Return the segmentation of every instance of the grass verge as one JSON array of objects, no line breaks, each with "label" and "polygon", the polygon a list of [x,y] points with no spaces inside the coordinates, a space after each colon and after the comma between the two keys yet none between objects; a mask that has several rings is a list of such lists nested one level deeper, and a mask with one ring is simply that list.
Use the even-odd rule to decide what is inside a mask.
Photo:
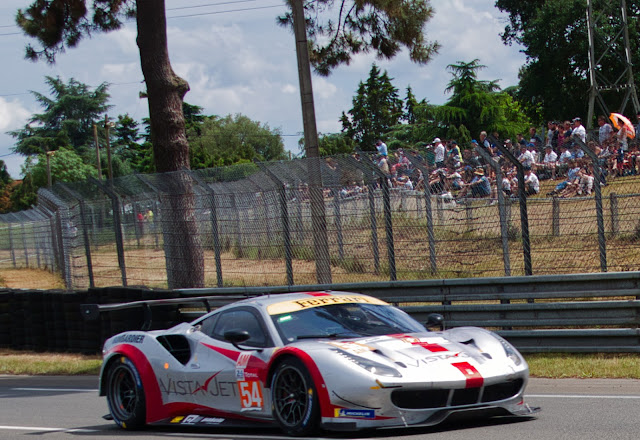
[{"label": "grass verge", "polygon": [[[547,353],[543,354],[529,354],[525,356],[529,364],[532,377],[551,378],[615,378],[640,379],[640,354],[578,354]],[[95,375],[99,373],[101,362],[100,355],[90,356],[72,354],[56,354],[25,352],[0,349],[0,375]]]}]

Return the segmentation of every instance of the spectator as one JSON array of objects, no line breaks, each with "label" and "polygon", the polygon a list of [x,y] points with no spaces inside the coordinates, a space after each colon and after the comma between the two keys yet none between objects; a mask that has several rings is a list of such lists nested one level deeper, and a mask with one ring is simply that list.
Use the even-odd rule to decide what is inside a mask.
[{"label": "spectator", "polygon": [[586,143],[586,131],[585,127],[581,124],[581,118],[577,117],[573,119],[573,128],[571,133],[571,137],[574,137],[579,139],[584,143]]},{"label": "spectator", "polygon": [[484,149],[490,150],[491,148],[490,142],[487,139],[487,135],[486,131],[481,131],[479,137],[480,140],[479,143],[480,146],[486,148]]},{"label": "spectator", "polygon": [[524,180],[525,191],[525,195],[529,196],[538,194],[540,189],[539,180],[536,174],[532,171],[531,167],[525,166],[524,169],[525,173]]},{"label": "spectator", "polygon": [[559,134],[558,125],[556,121],[548,121],[548,129],[546,138],[545,147],[550,145],[555,152],[558,147],[558,138]]},{"label": "spectator", "polygon": [[382,140],[378,140],[376,143],[376,148],[379,154],[385,157],[389,156],[388,155],[388,150],[387,146]]},{"label": "spectator", "polygon": [[490,196],[491,192],[491,184],[489,180],[485,175],[483,168],[479,168],[474,171],[474,177],[470,183],[464,185],[464,187],[458,197],[466,197],[470,188],[471,194],[473,198],[482,198]]},{"label": "spectator", "polygon": [[556,186],[554,190],[548,193],[547,195],[556,195],[562,192],[566,188],[571,185],[578,185],[576,179],[579,179],[578,173],[581,169],[577,166],[577,162],[572,158],[568,163],[569,168],[567,174],[567,178],[565,181],[561,182]]},{"label": "spectator", "polygon": [[586,169],[582,169],[579,173],[580,178],[579,183],[579,187],[576,195],[590,195],[592,191],[594,182],[594,178]]},{"label": "spectator", "polygon": [[558,159],[558,155],[553,151],[552,145],[547,145],[545,148],[545,154],[542,163],[537,163],[536,166],[538,171],[538,175],[540,179],[547,178],[555,179],[556,169]]},{"label": "spectator", "polygon": [[542,145],[542,140],[538,134],[537,135],[537,131],[536,127],[530,127],[529,131],[529,135],[530,139],[529,138],[529,143],[533,144],[536,150],[538,150]]},{"label": "spectator", "polygon": [[436,168],[444,168],[445,164],[445,148],[441,141],[441,139],[436,137],[433,141],[434,145],[435,159],[435,164]]},{"label": "spectator", "polygon": [[613,130],[612,126],[608,123],[606,117],[603,115],[599,115],[597,120],[599,127],[599,138],[598,136],[599,145],[603,146],[608,144],[610,142],[613,135]]},{"label": "spectator", "polygon": [[530,151],[529,152],[528,147],[529,145],[533,146],[533,144],[523,145],[521,144],[520,150],[520,154],[518,158],[519,162],[522,163],[523,166],[528,167],[532,167],[535,162],[534,157]]}]

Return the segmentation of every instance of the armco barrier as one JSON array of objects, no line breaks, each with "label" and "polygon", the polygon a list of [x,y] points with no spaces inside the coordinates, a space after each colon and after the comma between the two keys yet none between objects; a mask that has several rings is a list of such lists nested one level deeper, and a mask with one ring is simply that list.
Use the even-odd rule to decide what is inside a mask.
[{"label": "armco barrier", "polygon": [[[0,347],[62,352],[98,353],[104,340],[110,336],[126,330],[141,328],[145,321],[144,307],[106,312],[93,321],[83,319],[81,304],[115,304],[136,301],[144,302],[159,299],[181,299],[186,302],[196,296],[217,295],[209,305],[214,308],[236,300],[241,295],[273,294],[295,291],[337,290],[366,293],[399,306],[423,323],[428,314],[436,312],[444,315],[448,327],[472,325],[490,328],[498,332],[524,352],[640,352],[640,272],[471,279],[457,279],[301,286],[196,289],[173,291],[128,287],[95,288],[83,292],[0,290]],[[204,312],[181,309],[180,304],[165,304],[153,308],[151,329],[167,328],[179,322],[187,321]]]}]

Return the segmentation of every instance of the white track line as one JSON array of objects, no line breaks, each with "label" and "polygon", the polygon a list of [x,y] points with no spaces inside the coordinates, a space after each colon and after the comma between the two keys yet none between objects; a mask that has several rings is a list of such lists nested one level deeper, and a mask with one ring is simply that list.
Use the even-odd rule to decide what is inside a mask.
[{"label": "white track line", "polygon": [[98,389],[84,389],[62,388],[11,388],[12,391],[33,391],[56,392],[98,392]]},{"label": "white track line", "polygon": [[525,398],[555,398],[578,399],[636,399],[636,400],[640,399],[640,395],[620,395],[616,396],[612,395],[572,395],[532,394],[525,394]]}]

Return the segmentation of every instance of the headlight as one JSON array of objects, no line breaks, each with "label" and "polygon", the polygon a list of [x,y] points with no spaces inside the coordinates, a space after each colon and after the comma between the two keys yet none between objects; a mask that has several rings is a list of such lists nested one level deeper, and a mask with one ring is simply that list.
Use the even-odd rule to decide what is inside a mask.
[{"label": "headlight", "polygon": [[337,349],[335,352],[342,357],[349,360],[357,365],[373,374],[380,376],[395,377],[403,377],[396,369],[385,365],[359,356],[354,355],[345,351]]},{"label": "headlight", "polygon": [[504,350],[507,357],[513,361],[516,366],[519,366],[522,362],[522,358],[514,347],[508,342],[501,337],[497,337],[501,344]]}]

